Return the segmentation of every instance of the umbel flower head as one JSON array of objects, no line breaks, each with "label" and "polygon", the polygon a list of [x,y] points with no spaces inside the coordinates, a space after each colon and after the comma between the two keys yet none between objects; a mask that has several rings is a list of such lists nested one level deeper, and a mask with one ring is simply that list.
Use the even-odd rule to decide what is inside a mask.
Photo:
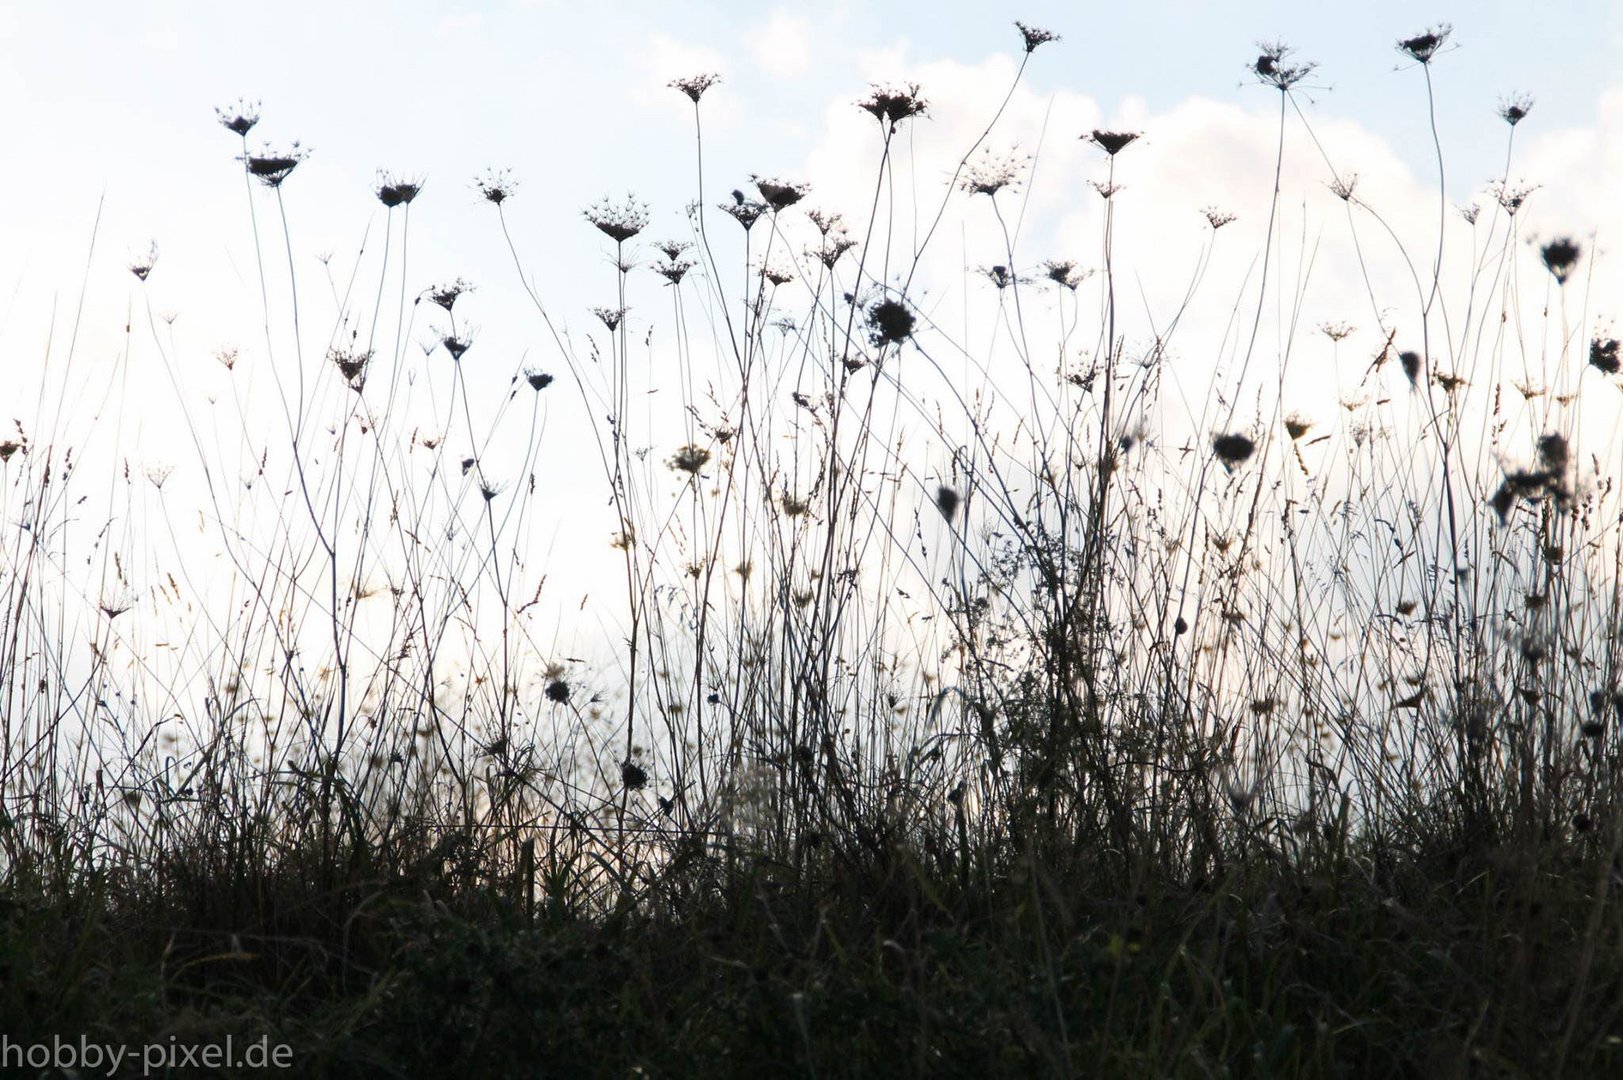
[{"label": "umbel flower head", "polygon": [[284,152],[265,147],[257,154],[250,154],[238,159],[244,162],[248,173],[267,187],[278,188],[298,165],[308,156],[309,152],[295,140]]},{"label": "umbel flower head", "polygon": [[392,175],[379,170],[378,185],[375,191],[378,198],[385,207],[391,209],[401,205],[409,205],[415,198],[423,186],[420,178],[410,180],[398,179]]},{"label": "umbel flower head", "polygon": [[250,102],[240,97],[234,104],[224,107],[216,107],[215,112],[218,120],[227,130],[245,138],[249,131],[258,123],[260,116],[260,102]]},{"label": "umbel flower head", "polygon": [[1541,249],[1541,257],[1546,267],[1552,274],[1559,285],[1564,285],[1575,268],[1581,254],[1581,246],[1571,239],[1563,237],[1544,245]]},{"label": "umbel flower head", "polygon": [[808,185],[779,179],[756,176],[752,174],[751,179],[763,198],[773,211],[781,211],[799,202],[809,190]]},{"label": "umbel flower head", "polygon": [[916,318],[906,304],[895,298],[886,297],[877,301],[868,308],[867,317],[871,343],[877,348],[900,343],[912,335]]},{"label": "umbel flower head", "polygon": [[769,208],[768,203],[740,198],[741,193],[735,193],[734,202],[721,204],[719,208],[739,222],[748,233],[756,222]]},{"label": "umbel flower head", "polygon": [[868,95],[857,102],[858,106],[871,114],[892,132],[902,120],[927,113],[927,103],[920,93],[920,86],[914,83],[895,85],[874,84]]},{"label": "umbel flower head", "polygon": [[1447,41],[1453,29],[1449,23],[1440,23],[1416,35],[1397,42],[1396,48],[1421,64],[1428,64]]},{"label": "umbel flower head", "polygon": [[1251,69],[1261,83],[1273,86],[1282,91],[1288,91],[1313,71],[1316,66],[1314,62],[1290,63],[1286,60],[1295,49],[1280,41],[1266,42],[1259,43],[1260,54],[1251,65]]},{"label": "umbel flower head", "polygon": [[1013,190],[1018,187],[1022,167],[1028,159],[1023,159],[1012,154],[995,156],[990,149],[983,149],[977,160],[968,166],[960,185],[963,190],[971,194],[982,194],[993,196],[1005,188]]},{"label": "umbel flower head", "polygon": [[671,88],[678,90],[687,96],[696,104],[707,90],[721,80],[720,74],[706,73],[671,80],[668,84]]},{"label": "umbel flower head", "polygon": [[1529,113],[1534,103],[1533,97],[1525,93],[1517,93],[1501,100],[1497,111],[1499,116],[1508,124],[1513,127],[1520,123]]},{"label": "umbel flower head", "polygon": [[1060,40],[1059,35],[1045,29],[1029,25],[1017,19],[1014,24],[1022,37],[1026,53],[1030,54],[1043,44]]},{"label": "umbel flower head", "polygon": [[428,297],[433,303],[450,313],[456,302],[461,296],[475,291],[475,287],[459,276],[451,283],[434,287],[429,290]]},{"label": "umbel flower head", "polygon": [[1591,342],[1589,356],[1589,364],[1605,374],[1614,375],[1620,371],[1620,343],[1618,339],[1596,337]]},{"label": "umbel flower head", "polygon": [[150,244],[147,251],[133,258],[129,264],[130,271],[142,282],[146,281],[156,263],[158,256],[158,247],[155,241]]},{"label": "umbel flower head", "polygon": [[620,244],[638,235],[648,223],[647,205],[636,202],[629,194],[623,203],[615,204],[606,198],[582,212],[588,221],[604,234]]},{"label": "umbel flower head", "polygon": [[1226,433],[1215,436],[1212,441],[1214,453],[1229,472],[1250,458],[1255,450],[1255,444],[1248,436],[1237,433]]},{"label": "umbel flower head", "polygon": [[1120,132],[1101,130],[1095,130],[1089,135],[1084,137],[1104,149],[1109,156],[1113,157],[1139,137],[1139,133],[1133,132]]},{"label": "umbel flower head", "polygon": [[509,169],[487,169],[485,173],[475,178],[474,185],[476,189],[485,200],[499,207],[513,195],[516,185]]}]

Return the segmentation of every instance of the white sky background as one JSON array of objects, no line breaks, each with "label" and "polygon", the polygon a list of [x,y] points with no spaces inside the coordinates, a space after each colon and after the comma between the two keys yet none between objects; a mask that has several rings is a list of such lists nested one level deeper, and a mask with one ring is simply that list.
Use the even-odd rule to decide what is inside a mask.
[{"label": "white sky background", "polygon": [[[705,96],[707,206],[757,173],[810,181],[810,204],[842,210],[859,236],[879,143],[872,119],[851,105],[873,81],[918,80],[932,113],[908,131],[921,213],[933,213],[955,160],[993,113],[1021,57],[1013,15],[1064,36],[1037,51],[991,148],[1037,154],[1015,265],[1028,270],[1049,256],[1098,265],[1100,201],[1085,182],[1104,177],[1104,155],[1076,137],[1098,126],[1146,132],[1119,160],[1119,250],[1129,276],[1124,310],[1169,315],[1210,235],[1198,210],[1213,204],[1233,213],[1194,314],[1174,344],[1176,371],[1167,404],[1199,406],[1224,355],[1223,329],[1262,250],[1279,96],[1249,76],[1258,40],[1283,39],[1320,67],[1298,94],[1325,149],[1429,265],[1438,194],[1421,70],[1393,49],[1394,40],[1450,20],[1455,37],[1433,66],[1450,201],[1465,204],[1502,171],[1507,129],[1494,110],[1503,94],[1531,92],[1537,104],[1519,130],[1511,177],[1542,185],[1519,222],[1524,237],[1577,236],[1594,274],[1576,340],[1617,313],[1621,280],[1606,252],[1623,225],[1623,205],[1612,194],[1623,175],[1623,8],[1596,0],[1534,8],[1510,3],[1315,5],[1273,2],[1088,5],[1034,1],[1018,11],[988,5],[433,3],[97,3],[0,5],[0,420],[16,415],[36,438],[50,422],[33,414],[49,340],[56,373],[82,287],[86,294],[68,431],[106,433],[113,411],[86,405],[116,368],[130,311],[132,386],[121,404],[130,460],[173,462],[178,491],[196,464],[144,327],[147,296],[160,317],[174,316],[175,361],[197,409],[229,379],[252,378],[261,337],[257,280],[236,139],[216,124],[212,109],[244,95],[263,104],[251,144],[300,142],[314,152],[285,185],[311,355],[325,349],[336,315],[317,255],[328,252],[340,290],[371,228],[355,287],[362,326],[369,320],[385,213],[372,194],[378,168],[427,179],[413,213],[407,293],[463,275],[479,288],[458,307],[480,330],[464,363],[481,401],[496,402],[523,363],[563,374],[563,364],[520,290],[493,213],[470,184],[485,167],[510,167],[520,186],[508,212],[519,248],[550,311],[581,340],[602,330],[588,308],[613,303],[608,247],[579,211],[602,197],[633,192],[653,210],[647,239],[687,235],[680,209],[694,198],[691,106],[667,81],[714,70],[726,80]],[[1291,117],[1281,231],[1287,265],[1322,235],[1324,254],[1308,281],[1299,345],[1321,357],[1287,393],[1287,405],[1323,417],[1342,389],[1324,375],[1321,320],[1374,321],[1346,250],[1345,218],[1321,156]],[[536,543],[613,570],[602,484],[568,424],[579,398],[564,378],[550,392],[542,471],[553,461],[558,519],[537,522]],[[958,196],[966,211],[938,241],[936,290],[912,298],[956,335],[963,325],[960,269],[1002,262],[984,207]],[[632,339],[665,331],[670,298],[655,276],[633,274]],[[1396,309],[1412,296],[1388,250],[1373,246],[1378,296]],[[983,281],[971,283],[970,351],[986,338],[996,294]],[[155,239],[161,257],[144,293],[125,265]],[[1342,376],[1356,378],[1375,343],[1353,339]],[[266,235],[273,291],[285,273],[278,234]],[[228,376],[211,355],[227,345],[243,350],[240,370]],[[735,248],[736,225],[714,216],[711,237]],[[94,260],[84,269],[93,221],[104,198]],[[1149,339],[1141,318],[1128,326],[1130,348]],[[258,191],[262,227],[275,224],[273,204]],[[1525,273],[1523,290],[1545,290],[1548,277]],[[412,341],[428,335],[426,303]]]}]

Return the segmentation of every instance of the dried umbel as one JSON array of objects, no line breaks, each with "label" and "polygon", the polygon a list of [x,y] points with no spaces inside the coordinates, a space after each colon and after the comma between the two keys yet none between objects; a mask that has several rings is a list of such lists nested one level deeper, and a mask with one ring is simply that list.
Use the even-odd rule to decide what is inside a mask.
[{"label": "dried umbel", "polygon": [[1260,82],[1287,92],[1314,70],[1317,65],[1311,62],[1289,63],[1286,58],[1295,50],[1281,41],[1259,43],[1260,55],[1251,63],[1251,69]]},{"label": "dried umbel", "polygon": [[215,111],[218,121],[228,130],[241,137],[245,138],[250,130],[260,121],[260,102],[250,102],[240,97],[234,104],[224,107],[217,107]]},{"label": "dried umbel", "polygon": [[1232,472],[1234,468],[1248,460],[1255,453],[1255,443],[1247,435],[1236,433],[1226,433],[1215,436],[1212,441],[1213,451],[1228,471]]},{"label": "dried umbel", "polygon": [[1597,337],[1591,341],[1589,356],[1589,364],[1605,374],[1614,375],[1620,371],[1620,343],[1618,339]]},{"label": "dried umbel", "polygon": [[1089,135],[1084,137],[1104,150],[1109,156],[1114,157],[1129,145],[1140,137],[1140,133],[1134,132],[1123,132],[1103,130],[1095,130]]},{"label": "dried umbel", "polygon": [[703,447],[691,444],[682,447],[669,459],[668,464],[672,470],[686,473],[695,477],[711,459],[711,452]]},{"label": "dried umbel", "polygon": [[309,152],[295,140],[286,151],[280,151],[265,147],[259,153],[246,155],[241,158],[249,175],[269,188],[278,188],[299,164],[308,157]]},{"label": "dried umbel", "polygon": [[1508,124],[1513,127],[1520,123],[1529,113],[1535,101],[1530,94],[1518,93],[1501,100],[1497,111],[1499,116]]},{"label": "dried umbel", "polygon": [[1449,23],[1440,23],[1412,37],[1400,40],[1396,45],[1397,49],[1421,64],[1429,64],[1436,54],[1447,41],[1453,29]]},{"label": "dried umbel", "polygon": [[1581,246],[1571,239],[1562,237],[1542,246],[1541,251],[1542,260],[1559,285],[1564,285],[1575,268],[1581,255]]},{"label": "dried umbel", "polygon": [[868,310],[867,317],[871,343],[876,347],[900,343],[912,335],[916,318],[907,305],[899,300],[887,297],[872,304]]},{"label": "dried umbel", "polygon": [[809,190],[808,185],[779,179],[752,175],[751,179],[766,203],[773,211],[781,211],[801,201]]},{"label": "dried umbel", "polygon": [[1029,25],[1016,19],[1014,24],[1021,35],[1026,53],[1030,54],[1043,44],[1060,40],[1059,35],[1045,29]]},{"label": "dried umbel", "polygon": [[431,288],[428,294],[429,300],[449,313],[452,312],[454,305],[460,297],[474,291],[475,287],[463,279],[459,277],[452,282]]},{"label": "dried umbel", "polygon": [[601,232],[618,243],[623,243],[633,238],[645,228],[648,222],[647,207],[628,195],[625,201],[617,204],[605,199],[582,212],[587,220]]},{"label": "dried umbel", "polygon": [[509,169],[488,170],[474,181],[475,188],[485,200],[499,207],[513,195],[516,185]]},{"label": "dried umbel", "polygon": [[706,91],[721,80],[720,75],[713,73],[704,73],[671,80],[667,85],[689,97],[696,105]]},{"label": "dried umbel", "polygon": [[378,199],[385,207],[390,209],[413,202],[422,189],[422,182],[420,178],[408,179],[401,179],[387,173],[379,172],[378,186],[374,189]]},{"label": "dried umbel", "polygon": [[920,93],[920,86],[914,82],[900,85],[874,85],[866,97],[857,102],[858,106],[868,112],[893,131],[902,120],[925,114],[927,110],[927,103]]}]

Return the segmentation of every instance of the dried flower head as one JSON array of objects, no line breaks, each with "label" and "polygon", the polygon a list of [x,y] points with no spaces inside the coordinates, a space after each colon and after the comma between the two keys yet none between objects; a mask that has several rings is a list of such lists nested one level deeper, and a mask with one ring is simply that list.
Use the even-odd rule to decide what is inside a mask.
[{"label": "dried flower head", "polygon": [[1344,175],[1333,178],[1329,185],[1331,191],[1344,202],[1351,201],[1355,192],[1359,178],[1357,173],[1350,172]]},{"label": "dried flower head", "polygon": [[1105,150],[1108,155],[1113,157],[1141,136],[1139,132],[1122,132],[1102,130],[1094,130],[1091,134],[1083,137]]},{"label": "dried flower head", "polygon": [[1025,49],[1028,55],[1041,45],[1051,42],[1061,40],[1059,35],[1047,30],[1029,25],[1017,19],[1014,23],[1022,37]]},{"label": "dried flower head", "polygon": [[417,196],[422,188],[422,178],[401,179],[380,170],[378,177],[378,185],[375,190],[378,199],[387,208],[392,209],[401,205],[409,205]]},{"label": "dried flower head", "polygon": [[687,96],[696,104],[707,90],[721,80],[720,74],[704,73],[671,80],[668,86],[681,92]]},{"label": "dried flower head", "polygon": [[1251,63],[1251,69],[1261,83],[1273,86],[1282,91],[1288,91],[1316,68],[1315,62],[1288,63],[1287,58],[1295,50],[1281,41],[1268,42],[1259,42],[1260,55]]},{"label": "dried flower head", "polygon": [[1312,422],[1300,414],[1292,412],[1284,421],[1287,433],[1292,440],[1298,440],[1312,428]]},{"label": "dried flower head", "polygon": [[553,384],[554,376],[548,373],[534,369],[526,369],[525,378],[531,388],[537,392]]},{"label": "dried flower head", "polygon": [[1581,254],[1581,246],[1571,239],[1563,237],[1542,246],[1541,257],[1546,267],[1552,274],[1559,285],[1564,285],[1575,268]]},{"label": "dried flower head", "polygon": [[643,789],[649,783],[649,776],[645,769],[639,765],[628,760],[621,767],[620,774],[622,783],[627,790],[634,791]]},{"label": "dried flower head", "polygon": [[474,179],[475,188],[485,200],[499,207],[513,195],[517,185],[511,175],[511,169],[487,169],[484,174]]},{"label": "dried flower head", "polygon": [[843,231],[842,215],[814,209],[807,212],[807,216],[822,235],[826,236],[832,231]]},{"label": "dried flower head", "polygon": [[1400,365],[1411,387],[1418,387],[1418,377],[1422,369],[1422,359],[1419,354],[1413,351],[1404,351],[1399,354]]},{"label": "dried flower head", "polygon": [[158,258],[158,246],[154,240],[149,246],[148,250],[136,256],[130,261],[129,266],[131,273],[143,282],[147,280]]},{"label": "dried flower head", "polygon": [[769,264],[762,269],[762,277],[776,286],[781,286],[794,280],[794,272],[776,264]]},{"label": "dried flower head", "polygon": [[959,493],[953,487],[943,484],[937,487],[935,498],[935,504],[938,510],[949,524],[953,522],[961,501]]},{"label": "dried flower head", "polygon": [[1516,93],[1501,99],[1497,111],[1499,116],[1508,124],[1513,127],[1520,123],[1529,113],[1534,103],[1533,97],[1526,93]]},{"label": "dried flower head", "polygon": [[787,181],[777,178],[756,176],[752,174],[750,178],[772,211],[781,211],[801,201],[809,190],[809,186],[803,183]]},{"label": "dried flower head", "polygon": [[912,335],[916,319],[911,310],[900,300],[887,297],[874,302],[867,311],[867,322],[870,334],[870,340],[874,347],[879,348],[904,341]]},{"label": "dried flower head", "polygon": [[1513,217],[1525,202],[1526,198],[1536,190],[1536,186],[1523,186],[1513,187],[1503,182],[1498,182],[1493,187],[1493,192],[1496,200],[1509,216]]},{"label": "dried flower head", "polygon": [[252,128],[257,125],[260,118],[260,105],[259,101],[249,102],[244,98],[239,98],[234,104],[224,107],[216,107],[215,112],[218,120],[226,129],[244,138]]},{"label": "dried flower head", "polygon": [[1116,194],[1123,190],[1124,185],[1111,182],[1094,181],[1090,181],[1090,185],[1095,189],[1102,198],[1108,201]]},{"label": "dried flower head", "polygon": [[1460,215],[1468,224],[1475,225],[1478,219],[1480,212],[1480,206],[1475,202],[1456,208]]},{"label": "dried flower head", "polygon": [[1252,439],[1245,435],[1236,432],[1216,435],[1211,442],[1215,454],[1228,471],[1232,472],[1235,467],[1249,459],[1255,451],[1255,445]]},{"label": "dried flower head", "polygon": [[739,222],[748,233],[756,222],[769,208],[768,203],[739,198],[735,197],[735,202],[728,204],[720,204],[719,208]]},{"label": "dried flower head", "polygon": [[689,241],[669,239],[660,242],[655,245],[656,249],[665,255],[668,260],[675,261],[692,245]]},{"label": "dried flower head", "polygon": [[678,449],[666,463],[674,471],[684,472],[696,476],[711,459],[712,455],[708,449],[694,444],[689,444]]},{"label": "dried flower head", "polygon": [[1083,280],[1088,276],[1087,272],[1079,270],[1074,260],[1061,260],[1049,259],[1041,265],[1047,279],[1060,286],[1075,291]]},{"label": "dried flower head", "polygon": [[1208,206],[1202,210],[1211,228],[1215,231],[1236,220],[1236,215],[1230,212],[1224,211],[1212,206]]},{"label": "dried flower head", "polygon": [[278,151],[265,146],[258,154],[250,154],[237,159],[244,162],[248,174],[269,188],[278,188],[298,165],[307,157],[309,152],[295,140],[286,151]]},{"label": "dried flower head", "polygon": [[606,198],[582,212],[587,220],[601,232],[618,243],[622,243],[636,236],[648,223],[647,207],[628,195],[623,203],[615,204]]},{"label": "dried flower head", "polygon": [[841,257],[856,246],[856,241],[845,235],[824,236],[823,243],[819,250],[812,254],[827,268],[832,269]]},{"label": "dried flower head", "polygon": [[1618,374],[1620,367],[1620,343],[1618,339],[1597,337],[1592,340],[1589,355],[1589,364],[1605,374],[1613,375]]},{"label": "dried flower head", "polygon": [[451,283],[431,288],[428,294],[429,299],[449,313],[460,296],[475,291],[475,287],[459,276]]},{"label": "dried flower head", "polygon": [[623,321],[627,311],[626,307],[612,308],[594,307],[592,311],[603,323],[609,331],[613,332],[617,330]]},{"label": "dried flower head", "polygon": [[556,704],[565,704],[570,700],[571,690],[569,683],[562,678],[553,678],[548,683],[544,692],[547,699]]},{"label": "dried flower head", "polygon": [[461,336],[453,335],[446,335],[441,338],[441,344],[451,356],[454,361],[459,361],[472,344],[471,338],[465,333]]},{"label": "dried flower head", "polygon": [[1013,190],[1018,188],[1022,168],[1028,159],[1012,154],[996,155],[988,148],[982,150],[977,160],[968,166],[960,183],[961,188],[968,193],[994,196],[1005,188]]},{"label": "dried flower head", "polygon": [[1428,64],[1448,39],[1452,31],[1451,25],[1447,23],[1440,23],[1417,35],[1397,41],[1396,48],[1421,64]]},{"label": "dried flower head", "polygon": [[694,266],[690,260],[678,260],[673,262],[658,265],[654,267],[655,272],[666,279],[672,285],[677,285]]},{"label": "dried flower head", "polygon": [[339,370],[344,379],[355,389],[359,389],[363,381],[364,372],[373,355],[372,351],[355,351],[334,347],[329,350],[329,358]]},{"label": "dried flower head", "polygon": [[927,103],[920,93],[920,86],[914,82],[900,85],[890,85],[874,84],[866,97],[857,102],[857,106],[867,111],[891,131],[903,120],[925,114],[927,110]]},{"label": "dried flower head", "polygon": [[1565,472],[1570,460],[1570,447],[1566,438],[1558,433],[1550,433],[1540,436],[1537,442],[1537,449],[1540,462],[1546,471],[1553,474],[1559,474]]}]

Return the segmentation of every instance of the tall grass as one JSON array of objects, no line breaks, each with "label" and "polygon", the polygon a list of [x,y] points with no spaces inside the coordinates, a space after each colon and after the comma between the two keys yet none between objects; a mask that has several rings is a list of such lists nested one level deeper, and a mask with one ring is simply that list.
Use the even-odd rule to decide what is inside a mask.
[{"label": "tall grass", "polygon": [[[1531,102],[1506,103],[1507,165],[1495,199],[1461,217],[1450,210],[1439,134],[1436,229],[1413,235],[1364,200],[1297,96],[1313,66],[1268,43],[1251,70],[1278,102],[1278,149],[1255,274],[1234,291],[1223,342],[1180,338],[1232,216],[1214,207],[1189,290],[1176,310],[1143,314],[1117,242],[1138,132],[1093,130],[1097,174],[1064,181],[1102,205],[1093,264],[1032,257],[1018,239],[1032,162],[993,150],[1020,79],[1052,34],[1021,25],[1022,64],[943,187],[912,195],[909,134],[931,116],[923,87],[875,86],[857,104],[875,120],[862,217],[807,210],[817,195],[793,180],[706,175],[706,75],[675,81],[694,113],[694,183],[685,236],[650,242],[648,209],[629,197],[586,209],[613,269],[591,316],[551,310],[528,236],[569,216],[525,203],[504,173],[476,182],[513,265],[550,351],[495,400],[474,399],[473,286],[421,282],[408,256],[421,181],[381,175],[382,257],[331,290],[335,315],[316,327],[290,222],[303,154],[250,149],[256,108],[220,113],[241,149],[265,338],[218,409],[193,412],[185,357],[143,296],[162,264],[133,266],[142,317],[122,363],[156,362],[196,453],[189,490],[159,469],[77,457],[45,410],[2,443],[6,537],[0,576],[0,814],[6,1025],[14,1031],[283,1030],[315,1069],[382,1071],[436,1058],[500,1070],[862,1073],[1266,1075],[1609,1073],[1621,1046],[1617,905],[1620,562],[1613,431],[1619,354],[1588,314],[1583,244],[1523,241],[1511,141]],[[1309,273],[1287,266],[1285,140],[1314,144],[1346,215],[1336,239],[1365,270],[1367,325],[1300,326]],[[588,582],[607,640],[600,656],[562,656],[554,580],[578,572],[538,558],[537,532],[559,517],[613,545],[613,579]],[[1363,371],[1329,415],[1295,412],[1292,378],[1302,364]],[[1399,43],[1431,110],[1449,33],[1439,27]],[[1185,413],[1168,395],[1197,353],[1229,357]],[[601,474],[596,505],[560,506],[552,492],[583,468]],[[992,244],[957,268],[938,248],[959,221]],[[1375,259],[1405,267],[1413,295],[1375,296]],[[578,418],[578,439],[547,438],[561,409]],[[106,500],[105,527],[76,513],[86,497]]]}]

